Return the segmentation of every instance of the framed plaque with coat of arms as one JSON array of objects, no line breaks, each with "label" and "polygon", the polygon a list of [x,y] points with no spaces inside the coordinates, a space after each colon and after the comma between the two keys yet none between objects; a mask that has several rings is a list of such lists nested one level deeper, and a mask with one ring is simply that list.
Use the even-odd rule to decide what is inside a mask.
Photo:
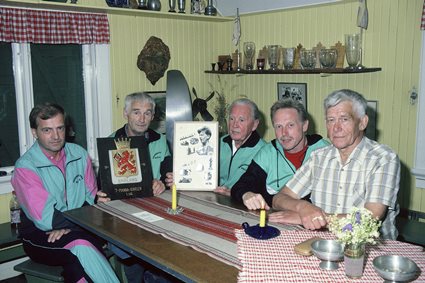
[{"label": "framed plaque with coat of arms", "polygon": [[99,159],[99,173],[101,190],[106,193],[112,200],[117,199],[140,197],[147,197],[152,196],[152,172],[148,148],[145,138],[141,136],[136,137],[118,138],[107,137],[109,138],[97,138],[97,144]]}]

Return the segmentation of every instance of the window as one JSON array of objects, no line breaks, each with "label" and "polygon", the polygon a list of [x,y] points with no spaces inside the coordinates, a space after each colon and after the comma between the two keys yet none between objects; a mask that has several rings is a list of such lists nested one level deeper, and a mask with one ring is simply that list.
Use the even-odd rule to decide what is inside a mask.
[{"label": "window", "polygon": [[[87,149],[96,167],[98,163],[96,144],[96,137],[106,136],[111,133],[112,120],[111,115],[111,97],[109,55],[109,45],[105,44],[81,45],[54,45],[18,43],[0,43],[0,63],[2,67],[0,71],[0,126],[3,132],[8,134],[2,136],[0,140],[0,166],[2,171],[11,172],[14,163],[34,142],[29,125],[28,117],[32,107],[36,104],[48,101],[56,102],[64,107],[70,118],[67,136],[67,140],[79,144]],[[10,175],[0,177],[0,193],[10,191]]]},{"label": "window", "polygon": [[425,188],[425,147],[423,146],[425,142],[425,132],[422,130],[425,126],[425,77],[425,31],[422,29],[422,39],[420,73],[420,78],[419,82],[420,86],[419,91],[418,107],[416,135],[416,141],[415,164],[412,170],[412,174],[416,176],[416,187],[421,188]]},{"label": "window", "polygon": [[86,148],[87,146],[85,124],[85,110],[82,59],[82,46],[73,44],[62,45],[30,44],[31,56],[31,63],[33,86],[33,91],[34,105],[40,104],[46,102],[53,102],[62,106],[65,110],[67,114],[67,119],[66,123],[67,127],[66,136],[66,140],[80,145]]},{"label": "window", "polygon": [[13,61],[12,56],[12,49],[11,44],[4,43],[0,43],[0,66],[2,66],[0,69],[0,129],[2,129],[2,134],[0,138],[0,167],[8,166],[12,166],[19,156],[19,142],[17,122],[17,115],[15,91],[13,75],[13,69],[12,65]]}]

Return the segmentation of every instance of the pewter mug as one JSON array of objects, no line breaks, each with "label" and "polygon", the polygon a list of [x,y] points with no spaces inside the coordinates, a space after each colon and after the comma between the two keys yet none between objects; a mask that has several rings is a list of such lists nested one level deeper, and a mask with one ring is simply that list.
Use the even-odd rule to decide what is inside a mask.
[{"label": "pewter mug", "polygon": [[161,9],[161,4],[160,0],[148,0],[148,8],[149,10],[160,11]]},{"label": "pewter mug", "polygon": [[148,0],[138,0],[138,8],[141,9],[147,9]]},{"label": "pewter mug", "polygon": [[179,13],[185,13],[185,4],[186,6],[185,0],[177,0],[178,2],[178,7]]}]

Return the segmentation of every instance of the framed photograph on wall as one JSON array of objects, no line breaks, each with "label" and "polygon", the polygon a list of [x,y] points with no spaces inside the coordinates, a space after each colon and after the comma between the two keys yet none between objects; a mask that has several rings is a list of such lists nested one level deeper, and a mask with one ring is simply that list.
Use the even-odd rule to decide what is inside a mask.
[{"label": "framed photograph on wall", "polygon": [[368,138],[376,141],[377,139],[377,127],[376,129],[377,121],[378,101],[374,100],[369,100],[371,101],[367,101],[367,107],[366,114],[367,114],[369,118],[368,125],[366,129],[365,134]]},{"label": "framed photograph on wall", "polygon": [[151,124],[150,127],[156,131],[162,134],[166,134],[166,91],[153,91],[149,92],[145,92],[148,93],[154,100],[156,105],[155,108],[155,112],[154,119]]},{"label": "framed photograph on wall", "polygon": [[218,159],[219,143],[218,122],[194,121],[186,122],[176,121],[174,127],[173,162],[174,182],[178,190],[211,191],[217,187],[218,181]]},{"label": "framed photograph on wall", "polygon": [[277,84],[278,96],[278,100],[280,99],[291,98],[302,103],[307,111],[307,84],[305,83],[292,83],[280,82],[278,83]]}]

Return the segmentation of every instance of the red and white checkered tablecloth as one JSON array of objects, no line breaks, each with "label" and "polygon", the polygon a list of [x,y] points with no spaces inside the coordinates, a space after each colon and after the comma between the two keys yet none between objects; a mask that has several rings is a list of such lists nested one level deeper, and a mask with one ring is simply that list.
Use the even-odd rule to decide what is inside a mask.
[{"label": "red and white checkered tablecloth", "polygon": [[334,239],[333,235],[328,232],[321,232],[304,230],[302,231],[281,231],[281,235],[275,238],[268,240],[257,240],[245,234],[244,230],[237,229],[236,236],[238,240],[238,257],[242,264],[242,268],[238,276],[238,282],[357,282],[378,282],[382,283],[383,279],[376,273],[372,265],[373,259],[379,255],[390,254],[405,256],[415,261],[421,270],[419,277],[414,282],[425,282],[425,254],[422,247],[396,241],[387,240],[373,246],[366,246],[366,264],[363,275],[361,279],[349,279],[345,274],[345,269],[343,261],[339,263],[339,269],[331,271],[320,269],[319,265],[320,261],[316,256],[305,257],[294,253],[294,245],[315,236],[327,239]]}]

